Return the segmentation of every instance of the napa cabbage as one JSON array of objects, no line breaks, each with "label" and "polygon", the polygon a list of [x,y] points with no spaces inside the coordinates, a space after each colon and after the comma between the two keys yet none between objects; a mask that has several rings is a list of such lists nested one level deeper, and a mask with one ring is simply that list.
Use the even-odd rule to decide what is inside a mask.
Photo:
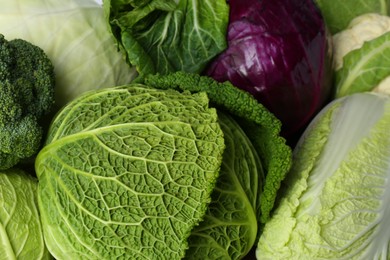
[{"label": "napa cabbage", "polygon": [[282,198],[272,218],[266,225],[259,241],[256,254],[259,259],[390,259],[390,227],[389,223],[390,213],[389,207],[390,197],[390,99],[387,95],[368,92],[354,94],[335,100],[322,110],[311,123],[303,135],[294,151],[294,157],[292,168],[285,181],[285,186]]}]

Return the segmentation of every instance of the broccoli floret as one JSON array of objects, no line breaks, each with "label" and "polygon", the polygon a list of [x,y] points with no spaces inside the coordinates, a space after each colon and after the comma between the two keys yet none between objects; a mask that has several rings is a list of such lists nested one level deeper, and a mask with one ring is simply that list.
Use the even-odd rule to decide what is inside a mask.
[{"label": "broccoli floret", "polygon": [[39,123],[41,118],[49,113],[54,103],[54,89],[55,83],[54,68],[51,61],[42,49],[22,39],[16,39],[8,41],[0,33],[0,169],[6,169],[15,165],[23,159],[30,157],[37,153],[40,147],[43,134],[43,130]]}]

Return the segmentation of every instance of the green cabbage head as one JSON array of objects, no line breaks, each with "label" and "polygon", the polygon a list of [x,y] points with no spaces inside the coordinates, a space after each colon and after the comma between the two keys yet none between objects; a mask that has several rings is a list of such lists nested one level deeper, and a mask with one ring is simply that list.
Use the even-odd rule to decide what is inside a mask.
[{"label": "green cabbage head", "polygon": [[90,92],[73,101],[62,110],[52,123],[46,145],[40,152],[36,160],[36,169],[39,181],[39,207],[41,211],[45,238],[49,250],[56,259],[181,259],[188,247],[187,240],[192,229],[203,219],[221,167],[222,155],[225,148],[223,134],[219,124],[216,109],[209,107],[209,100],[205,93],[194,94],[182,93],[172,90],[158,90],[135,84],[125,86],[98,90]]},{"label": "green cabbage head", "polygon": [[135,77],[135,70],[128,65],[123,56],[118,50],[115,42],[105,21],[102,6],[93,0],[0,0],[0,32],[9,40],[19,38],[26,40],[42,48],[49,57],[53,63],[56,75],[56,88],[55,92],[56,106],[61,107],[78,96],[85,91],[99,88],[115,86],[128,83]]}]

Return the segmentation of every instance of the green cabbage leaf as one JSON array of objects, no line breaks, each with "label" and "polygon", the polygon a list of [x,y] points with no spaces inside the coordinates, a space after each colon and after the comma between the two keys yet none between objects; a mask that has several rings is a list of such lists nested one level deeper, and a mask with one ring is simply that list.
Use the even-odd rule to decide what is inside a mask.
[{"label": "green cabbage leaf", "polygon": [[390,76],[390,62],[388,58],[390,54],[390,32],[387,32],[382,35],[374,39],[364,43],[362,47],[351,51],[343,57],[343,66],[335,72],[335,88],[336,92],[335,96],[338,98],[355,93],[369,91],[373,91],[383,81]]},{"label": "green cabbage leaf", "polygon": [[200,73],[211,60],[226,48],[226,34],[229,12],[228,5],[225,0],[143,0],[139,1],[127,0],[104,0],[103,5],[105,16],[119,47],[126,56],[129,63],[134,66],[141,75],[160,73],[165,74],[176,71],[182,71]]},{"label": "green cabbage leaf", "polygon": [[256,253],[258,259],[390,259],[390,212],[389,208],[390,194],[390,96],[368,92],[355,94],[335,100],[322,110],[308,127],[295,148],[292,168],[285,181],[285,187],[280,203],[271,219],[266,225],[259,241]]},{"label": "green cabbage leaf", "polygon": [[135,69],[130,67],[126,62],[123,54],[119,52],[105,20],[102,6],[93,0],[12,0],[0,0],[0,32],[9,40],[20,38],[30,42],[42,48],[52,61],[56,76],[56,82],[55,97],[57,110],[86,91],[95,89],[120,85],[129,83],[136,75]]},{"label": "green cabbage leaf", "polygon": [[52,259],[44,243],[43,232],[38,209],[37,196],[37,190],[38,184],[37,179],[29,175],[21,169],[11,169],[0,172],[0,259],[14,260],[18,259],[33,260]]},{"label": "green cabbage leaf", "polygon": [[208,107],[209,101],[205,93],[194,94],[177,92],[172,90],[158,90],[134,84],[126,86],[94,91],[84,95],[64,108],[52,123],[45,146],[38,155],[36,161],[36,170],[39,181],[39,203],[47,246],[54,257],[58,259],[182,259],[188,246],[187,241],[192,229],[203,219],[218,177],[225,145],[216,110]]},{"label": "green cabbage leaf", "polygon": [[53,120],[45,145],[38,155],[35,166],[39,181],[39,206],[41,210],[45,236],[49,250],[58,259],[69,257],[73,259],[98,258],[159,259],[182,259],[217,258],[241,259],[249,253],[258,239],[261,229],[274,208],[277,192],[290,166],[291,150],[280,135],[280,121],[250,95],[228,83],[219,83],[208,77],[182,72],[166,75],[147,75],[143,84],[137,83],[89,92],[67,105]]},{"label": "green cabbage leaf", "polygon": [[146,85],[157,88],[166,89],[177,89],[183,91],[189,91],[193,93],[206,92],[212,104],[220,111],[226,111],[235,117],[245,134],[251,142],[259,157],[264,173],[264,178],[261,189],[258,213],[258,221],[262,224],[268,221],[275,204],[279,189],[282,181],[285,177],[291,166],[292,159],[291,152],[291,148],[286,144],[286,140],[280,136],[281,126],[281,122],[249,93],[236,87],[229,82],[220,83],[210,77],[204,76],[197,74],[180,71],[164,75],[148,75],[144,78]]},{"label": "green cabbage leaf", "polygon": [[260,158],[252,143],[234,118],[225,112],[218,111],[218,115],[220,124],[224,134],[226,148],[224,154],[219,177],[212,195],[212,199],[207,211],[204,219],[199,225],[193,229],[189,238],[189,249],[187,250],[185,259],[241,259],[248,254],[257,240],[259,228],[258,221],[260,214],[260,196],[262,192],[263,182],[265,177]]}]

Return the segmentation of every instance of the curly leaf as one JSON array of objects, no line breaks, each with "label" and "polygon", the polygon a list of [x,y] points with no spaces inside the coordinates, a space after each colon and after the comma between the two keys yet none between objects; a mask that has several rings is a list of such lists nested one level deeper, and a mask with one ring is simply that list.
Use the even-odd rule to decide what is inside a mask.
[{"label": "curly leaf", "polygon": [[257,212],[264,174],[260,160],[256,151],[248,138],[235,120],[228,114],[218,111],[219,122],[224,133],[226,147],[223,158],[220,175],[217,181],[216,186],[212,194],[212,199],[204,219],[192,232],[189,241],[189,248],[186,254],[186,259],[241,259],[248,254],[255,242],[258,235]]},{"label": "curly leaf", "polygon": [[225,0],[210,1],[188,0],[168,0],[131,1],[107,0],[104,4],[104,11],[112,32],[117,41],[120,48],[126,55],[129,63],[135,66],[141,75],[160,73],[164,74],[174,71],[201,72],[209,61],[226,48],[226,32],[228,20],[228,6]]},{"label": "curly leaf", "polygon": [[215,109],[208,108],[208,97],[204,94],[196,94],[182,93],[152,89],[139,85],[131,85],[92,92],[81,97],[70,104],[57,116],[52,125],[46,145],[37,157],[36,168],[39,181],[39,200],[45,235],[49,249],[56,258],[83,259],[87,258],[104,259],[115,259],[123,257],[131,259],[180,259],[188,246],[187,239],[193,227],[199,223],[204,215],[219,172],[224,146],[223,134],[218,123]]},{"label": "curly leaf", "polygon": [[265,172],[265,178],[262,193],[260,199],[260,221],[264,223],[269,219],[272,210],[282,181],[287,173],[291,165],[292,155],[291,148],[285,144],[285,139],[280,136],[281,122],[260,103],[247,92],[237,88],[229,82],[220,83],[209,77],[179,71],[168,75],[149,75],[145,77],[146,84],[153,87],[167,89],[171,88],[185,90],[193,92],[206,92],[212,102],[218,107],[226,110],[236,117],[241,118],[239,122],[258,153]]}]

